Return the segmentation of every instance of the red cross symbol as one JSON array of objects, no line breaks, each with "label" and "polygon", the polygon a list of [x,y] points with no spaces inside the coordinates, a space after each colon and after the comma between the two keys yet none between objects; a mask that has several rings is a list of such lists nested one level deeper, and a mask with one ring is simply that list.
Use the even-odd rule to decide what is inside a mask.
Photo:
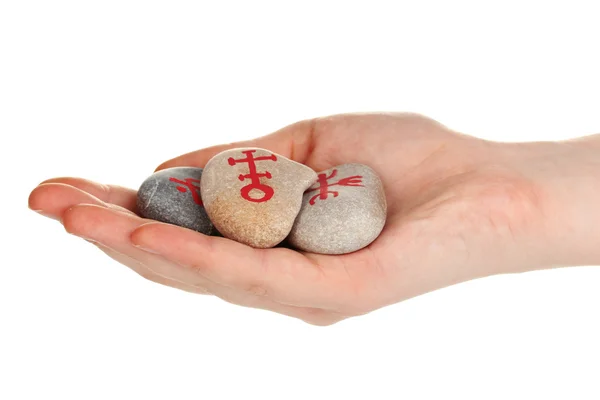
[{"label": "red cross symbol", "polygon": [[[267,185],[261,183],[260,178],[264,177],[268,179],[272,179],[272,175],[267,171],[260,173],[257,172],[256,161],[261,161],[266,160],[277,161],[277,157],[273,154],[269,156],[255,157],[253,153],[257,150],[247,150],[241,152],[247,156],[242,159],[235,159],[232,157],[228,158],[229,165],[233,166],[239,163],[248,163],[249,173],[247,174],[241,174],[237,177],[242,182],[247,179],[251,179],[251,183],[241,189],[241,194],[243,198],[249,201],[258,203],[270,200],[274,194],[273,188]],[[257,190],[263,193],[262,197],[254,198],[250,196],[250,191]]]},{"label": "red cross symbol", "polygon": [[200,184],[200,180],[196,179],[188,178],[183,181],[172,177],[168,180],[182,185],[184,186],[178,186],[176,187],[179,192],[184,193],[189,189],[192,195],[194,202],[199,205],[203,207],[203,203],[200,196],[200,187],[195,184]]},{"label": "red cross symbol", "polygon": [[312,197],[309,201],[310,205],[314,205],[317,199],[324,200],[328,198],[329,194],[333,194],[334,199],[340,194],[336,191],[329,191],[328,188],[334,186],[362,186],[362,176],[353,176],[341,179],[335,183],[329,184],[327,180],[334,178],[337,174],[337,169],[334,169],[328,177],[325,173],[318,174],[318,178],[317,183],[319,187],[306,191],[309,192],[319,190],[319,194]]}]

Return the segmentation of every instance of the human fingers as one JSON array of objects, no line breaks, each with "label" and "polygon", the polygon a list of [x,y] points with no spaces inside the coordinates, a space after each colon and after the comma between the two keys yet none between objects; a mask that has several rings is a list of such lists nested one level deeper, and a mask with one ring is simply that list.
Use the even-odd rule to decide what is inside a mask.
[{"label": "human fingers", "polygon": [[44,183],[36,187],[31,193],[28,200],[29,208],[38,212],[52,219],[60,220],[63,214],[68,208],[80,203],[93,204],[104,207],[111,207],[123,212],[132,213],[128,210],[117,205],[106,203],[89,193],[76,187],[61,183]]},{"label": "human fingers", "polygon": [[[129,238],[132,231],[146,220],[135,216],[117,212],[113,210],[92,205],[81,204],[73,207],[66,211],[63,216],[63,222],[67,231],[73,234],[101,244],[146,266],[156,275],[170,279],[163,282],[173,287],[181,286],[199,288],[231,303],[247,307],[264,309],[301,319],[307,322],[319,325],[327,325],[344,317],[340,315],[332,315],[322,310],[295,307],[277,303],[253,293],[240,291],[234,288],[226,287],[202,275],[200,271],[191,269],[171,262],[158,255],[141,250],[131,245]],[[124,260],[128,266],[131,260]],[[187,231],[186,229],[175,227],[182,231]]]},{"label": "human fingers", "polygon": [[135,190],[116,185],[108,185],[81,178],[73,177],[59,177],[46,180],[39,185],[54,183],[52,184],[62,184],[72,186],[90,194],[95,197],[104,202],[120,206],[133,212],[136,212],[137,191]]},{"label": "human fingers", "polygon": [[[120,249],[121,251],[112,250],[110,256],[129,267],[143,276],[156,282],[189,291],[205,293],[207,286],[217,286],[209,283],[194,274],[194,286],[167,277],[172,274],[183,279],[190,279],[189,275],[180,271],[173,273],[173,267],[170,263],[158,261],[159,257],[151,257],[148,253],[134,248],[126,244],[128,230],[122,226],[113,226],[108,235],[102,237],[102,241],[110,246]],[[30,206],[35,209],[52,218],[65,221],[63,216],[67,210],[73,211],[77,204],[83,204],[81,208],[92,208],[96,209],[107,207],[107,212],[125,215],[121,209],[110,209],[111,207],[88,193],[69,185],[58,183],[45,183],[34,190],[30,197]],[[267,306],[256,300],[249,297],[244,298],[231,293],[221,293],[221,297],[230,302],[258,308],[274,309],[280,313],[301,318],[307,321],[317,319],[321,322],[325,317],[315,310],[287,310],[285,306]],[[88,227],[81,230],[81,226],[75,227],[71,224],[72,220],[68,215],[66,219],[67,230],[71,229],[74,233],[94,241],[91,237],[96,235],[88,232],[93,226],[100,227],[110,227],[110,223],[101,219],[87,221]],[[145,265],[152,265],[151,275],[130,261],[135,259],[123,253],[132,250],[136,252],[135,257]],[[130,221],[137,221],[138,224],[147,221],[127,212]],[[85,224],[85,217],[77,223],[78,224]],[[119,237],[119,233],[124,234],[125,238]],[[217,291],[215,287],[211,290]]]},{"label": "human fingers", "polygon": [[129,236],[136,228],[150,221],[131,214],[127,214],[95,204],[76,204],[62,213],[62,222],[67,232],[93,242],[98,243],[115,251],[136,260],[149,268],[156,274],[194,286],[202,287],[205,279],[197,274],[184,274],[185,271],[179,272],[173,270],[175,266],[163,258],[143,251],[132,246]]},{"label": "human fingers", "polygon": [[[65,183],[51,183],[54,182],[59,182],[82,183],[83,188],[96,185],[92,182],[70,178],[45,181],[48,182],[40,184],[32,193],[30,197],[30,207],[40,211],[45,215],[53,219],[61,220],[64,212],[75,205],[85,203],[90,204],[94,204],[101,207],[108,207],[107,204],[86,192],[78,188],[69,185]],[[195,293],[206,293],[206,290],[199,287],[195,287],[158,275],[138,261],[97,242],[91,241],[97,247],[111,258],[127,266],[143,277],[157,283],[173,287]],[[91,191],[98,192],[94,186]]]}]

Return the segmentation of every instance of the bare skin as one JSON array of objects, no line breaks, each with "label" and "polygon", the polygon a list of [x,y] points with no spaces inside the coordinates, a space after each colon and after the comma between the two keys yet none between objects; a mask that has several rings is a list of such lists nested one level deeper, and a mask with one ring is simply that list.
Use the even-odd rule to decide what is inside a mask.
[{"label": "bare skin", "polygon": [[365,163],[375,169],[383,179],[389,208],[387,223],[380,237],[367,248],[348,255],[333,256],[302,253],[285,248],[254,249],[224,238],[206,236],[190,230],[141,218],[135,215],[135,190],[100,184],[77,178],[58,178],[47,180],[33,190],[29,199],[29,207],[47,216],[61,221],[68,232],[88,240],[114,259],[154,282],[196,293],[214,295],[234,304],[265,309],[297,318],[315,325],[327,325],[450,285],[485,276],[575,265],[600,265],[600,211],[600,135],[570,141],[510,144],[486,141],[456,132],[432,120],[414,114],[346,114],[298,122],[268,136],[244,142],[212,147],[183,155],[162,164],[158,169],[180,166],[204,166],[213,155],[228,148],[251,146],[265,148],[307,165],[318,171],[349,162]]}]

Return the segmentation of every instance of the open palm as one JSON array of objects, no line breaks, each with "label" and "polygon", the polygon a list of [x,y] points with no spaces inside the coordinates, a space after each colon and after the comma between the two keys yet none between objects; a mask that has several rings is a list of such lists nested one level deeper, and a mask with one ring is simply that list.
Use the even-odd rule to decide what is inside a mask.
[{"label": "open palm", "polygon": [[180,166],[203,166],[216,153],[232,147],[261,147],[307,165],[318,172],[343,163],[357,162],[371,166],[382,178],[387,196],[388,218],[380,237],[368,247],[354,253],[336,256],[302,253],[287,248],[255,249],[222,237],[211,237],[183,228],[142,218],[135,213],[136,191],[120,187],[104,185],[77,178],[57,178],[42,182],[30,195],[29,206],[45,215],[61,220],[67,231],[91,241],[111,257],[152,281],[193,292],[214,295],[234,304],[264,309],[299,318],[312,324],[327,325],[348,317],[363,314],[389,304],[455,283],[500,272],[500,265],[531,262],[510,249],[520,237],[530,237],[531,221],[536,215],[538,194],[532,182],[508,166],[510,153],[499,149],[499,145],[454,132],[434,121],[412,114],[346,114],[299,122],[270,135],[247,142],[218,146],[186,154],[162,164],[158,169]]}]

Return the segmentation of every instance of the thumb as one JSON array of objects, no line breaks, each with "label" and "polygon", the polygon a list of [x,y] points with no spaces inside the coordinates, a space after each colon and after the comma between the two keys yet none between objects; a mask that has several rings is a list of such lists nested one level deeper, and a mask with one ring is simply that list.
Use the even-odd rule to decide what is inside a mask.
[{"label": "thumb", "polygon": [[299,163],[305,163],[313,147],[314,139],[314,134],[316,119],[304,120],[285,127],[271,134],[254,139],[238,142],[213,146],[181,155],[163,163],[156,168],[155,172],[169,168],[182,166],[199,167],[203,168],[210,159],[215,155],[223,151],[234,148],[247,147],[257,147],[265,149],[281,155]]}]

